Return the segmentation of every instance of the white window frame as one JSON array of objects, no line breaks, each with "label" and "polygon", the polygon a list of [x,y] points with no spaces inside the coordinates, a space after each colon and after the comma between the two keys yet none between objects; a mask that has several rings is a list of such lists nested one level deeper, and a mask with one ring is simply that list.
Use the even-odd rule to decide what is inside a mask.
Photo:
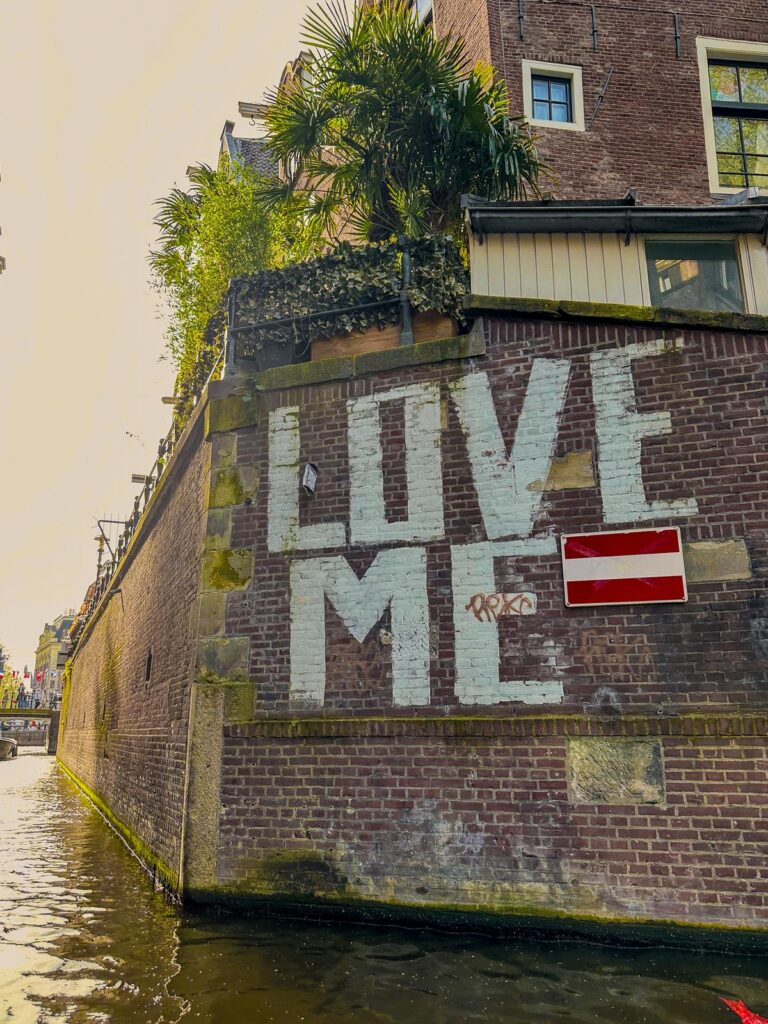
[{"label": "white window frame", "polygon": [[724,186],[719,184],[719,178],[709,75],[709,60],[713,58],[731,58],[739,60],[759,60],[768,61],[768,43],[764,43],[709,37],[697,37],[696,41],[704,131],[705,146],[710,193],[714,195],[737,194],[745,189],[740,186]]},{"label": "white window frame", "polygon": [[[542,128],[582,132],[586,131],[585,124],[582,79],[582,68],[579,66],[528,60],[524,59],[522,63],[524,112],[528,123],[535,127]],[[532,77],[538,74],[564,78],[570,80],[571,92],[572,122],[560,122],[538,119],[533,116],[533,100]]]}]

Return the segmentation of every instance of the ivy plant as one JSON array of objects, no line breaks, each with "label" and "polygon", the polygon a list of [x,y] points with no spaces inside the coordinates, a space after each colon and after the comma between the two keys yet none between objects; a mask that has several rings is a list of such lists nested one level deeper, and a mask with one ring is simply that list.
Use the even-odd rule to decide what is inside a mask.
[{"label": "ivy plant", "polygon": [[[259,359],[266,346],[276,344],[293,348],[294,355],[302,357],[311,341],[397,323],[401,314],[399,299],[402,282],[402,251],[396,242],[387,242],[365,246],[353,246],[345,242],[324,256],[278,270],[264,271],[239,277],[231,283],[238,357]],[[435,311],[450,316],[459,323],[462,319],[462,297],[468,290],[468,275],[459,249],[449,237],[437,235],[425,237],[410,243],[412,268],[409,298],[415,311]]]}]

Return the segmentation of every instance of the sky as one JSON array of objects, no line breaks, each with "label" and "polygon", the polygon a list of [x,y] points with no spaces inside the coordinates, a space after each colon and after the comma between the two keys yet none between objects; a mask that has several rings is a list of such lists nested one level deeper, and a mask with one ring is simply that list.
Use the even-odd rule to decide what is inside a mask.
[{"label": "sky", "polygon": [[150,286],[146,255],[154,239],[153,202],[175,185],[184,186],[186,167],[199,161],[215,164],[223,122],[234,120],[237,135],[254,136],[260,132],[237,114],[238,100],[260,101],[266,89],[277,84],[284,64],[296,55],[306,0],[129,0],[2,0],[0,7],[0,251],[8,263],[0,281],[0,636],[15,669],[33,664],[39,633],[60,612],[79,606],[96,567],[97,518],[129,513],[136,489],[130,474],[148,472],[170,423],[170,409],[159,400],[173,391],[173,367],[164,357],[162,303]]}]

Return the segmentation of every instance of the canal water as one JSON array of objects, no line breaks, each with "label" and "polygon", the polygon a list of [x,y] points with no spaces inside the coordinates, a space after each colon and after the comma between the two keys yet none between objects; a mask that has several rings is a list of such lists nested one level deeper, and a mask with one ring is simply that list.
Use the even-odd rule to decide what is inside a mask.
[{"label": "canal water", "polygon": [[571,943],[539,943],[475,936],[442,935],[428,932],[212,916],[185,912],[158,893],[133,855],[46,754],[24,752],[15,760],[0,763],[0,1021],[10,1024],[212,1022],[219,1024],[462,1024],[467,1021],[488,1024],[726,1024],[738,1020],[716,998],[721,994],[738,997],[768,1017],[768,959],[756,957],[685,953],[665,949],[625,950]]}]

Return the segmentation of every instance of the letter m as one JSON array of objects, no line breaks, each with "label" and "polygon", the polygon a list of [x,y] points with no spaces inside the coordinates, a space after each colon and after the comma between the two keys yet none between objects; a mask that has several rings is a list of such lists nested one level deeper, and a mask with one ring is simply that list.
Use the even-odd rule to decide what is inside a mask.
[{"label": "letter m", "polygon": [[389,606],[391,610],[393,703],[399,706],[426,705],[430,699],[429,662],[429,617],[426,580],[426,551],[418,546],[381,551],[362,578],[358,578],[343,556],[322,557],[294,560],[290,569],[291,603],[291,667],[290,700],[323,705],[325,698],[326,674],[326,597],[346,627],[359,643],[363,642]]}]

